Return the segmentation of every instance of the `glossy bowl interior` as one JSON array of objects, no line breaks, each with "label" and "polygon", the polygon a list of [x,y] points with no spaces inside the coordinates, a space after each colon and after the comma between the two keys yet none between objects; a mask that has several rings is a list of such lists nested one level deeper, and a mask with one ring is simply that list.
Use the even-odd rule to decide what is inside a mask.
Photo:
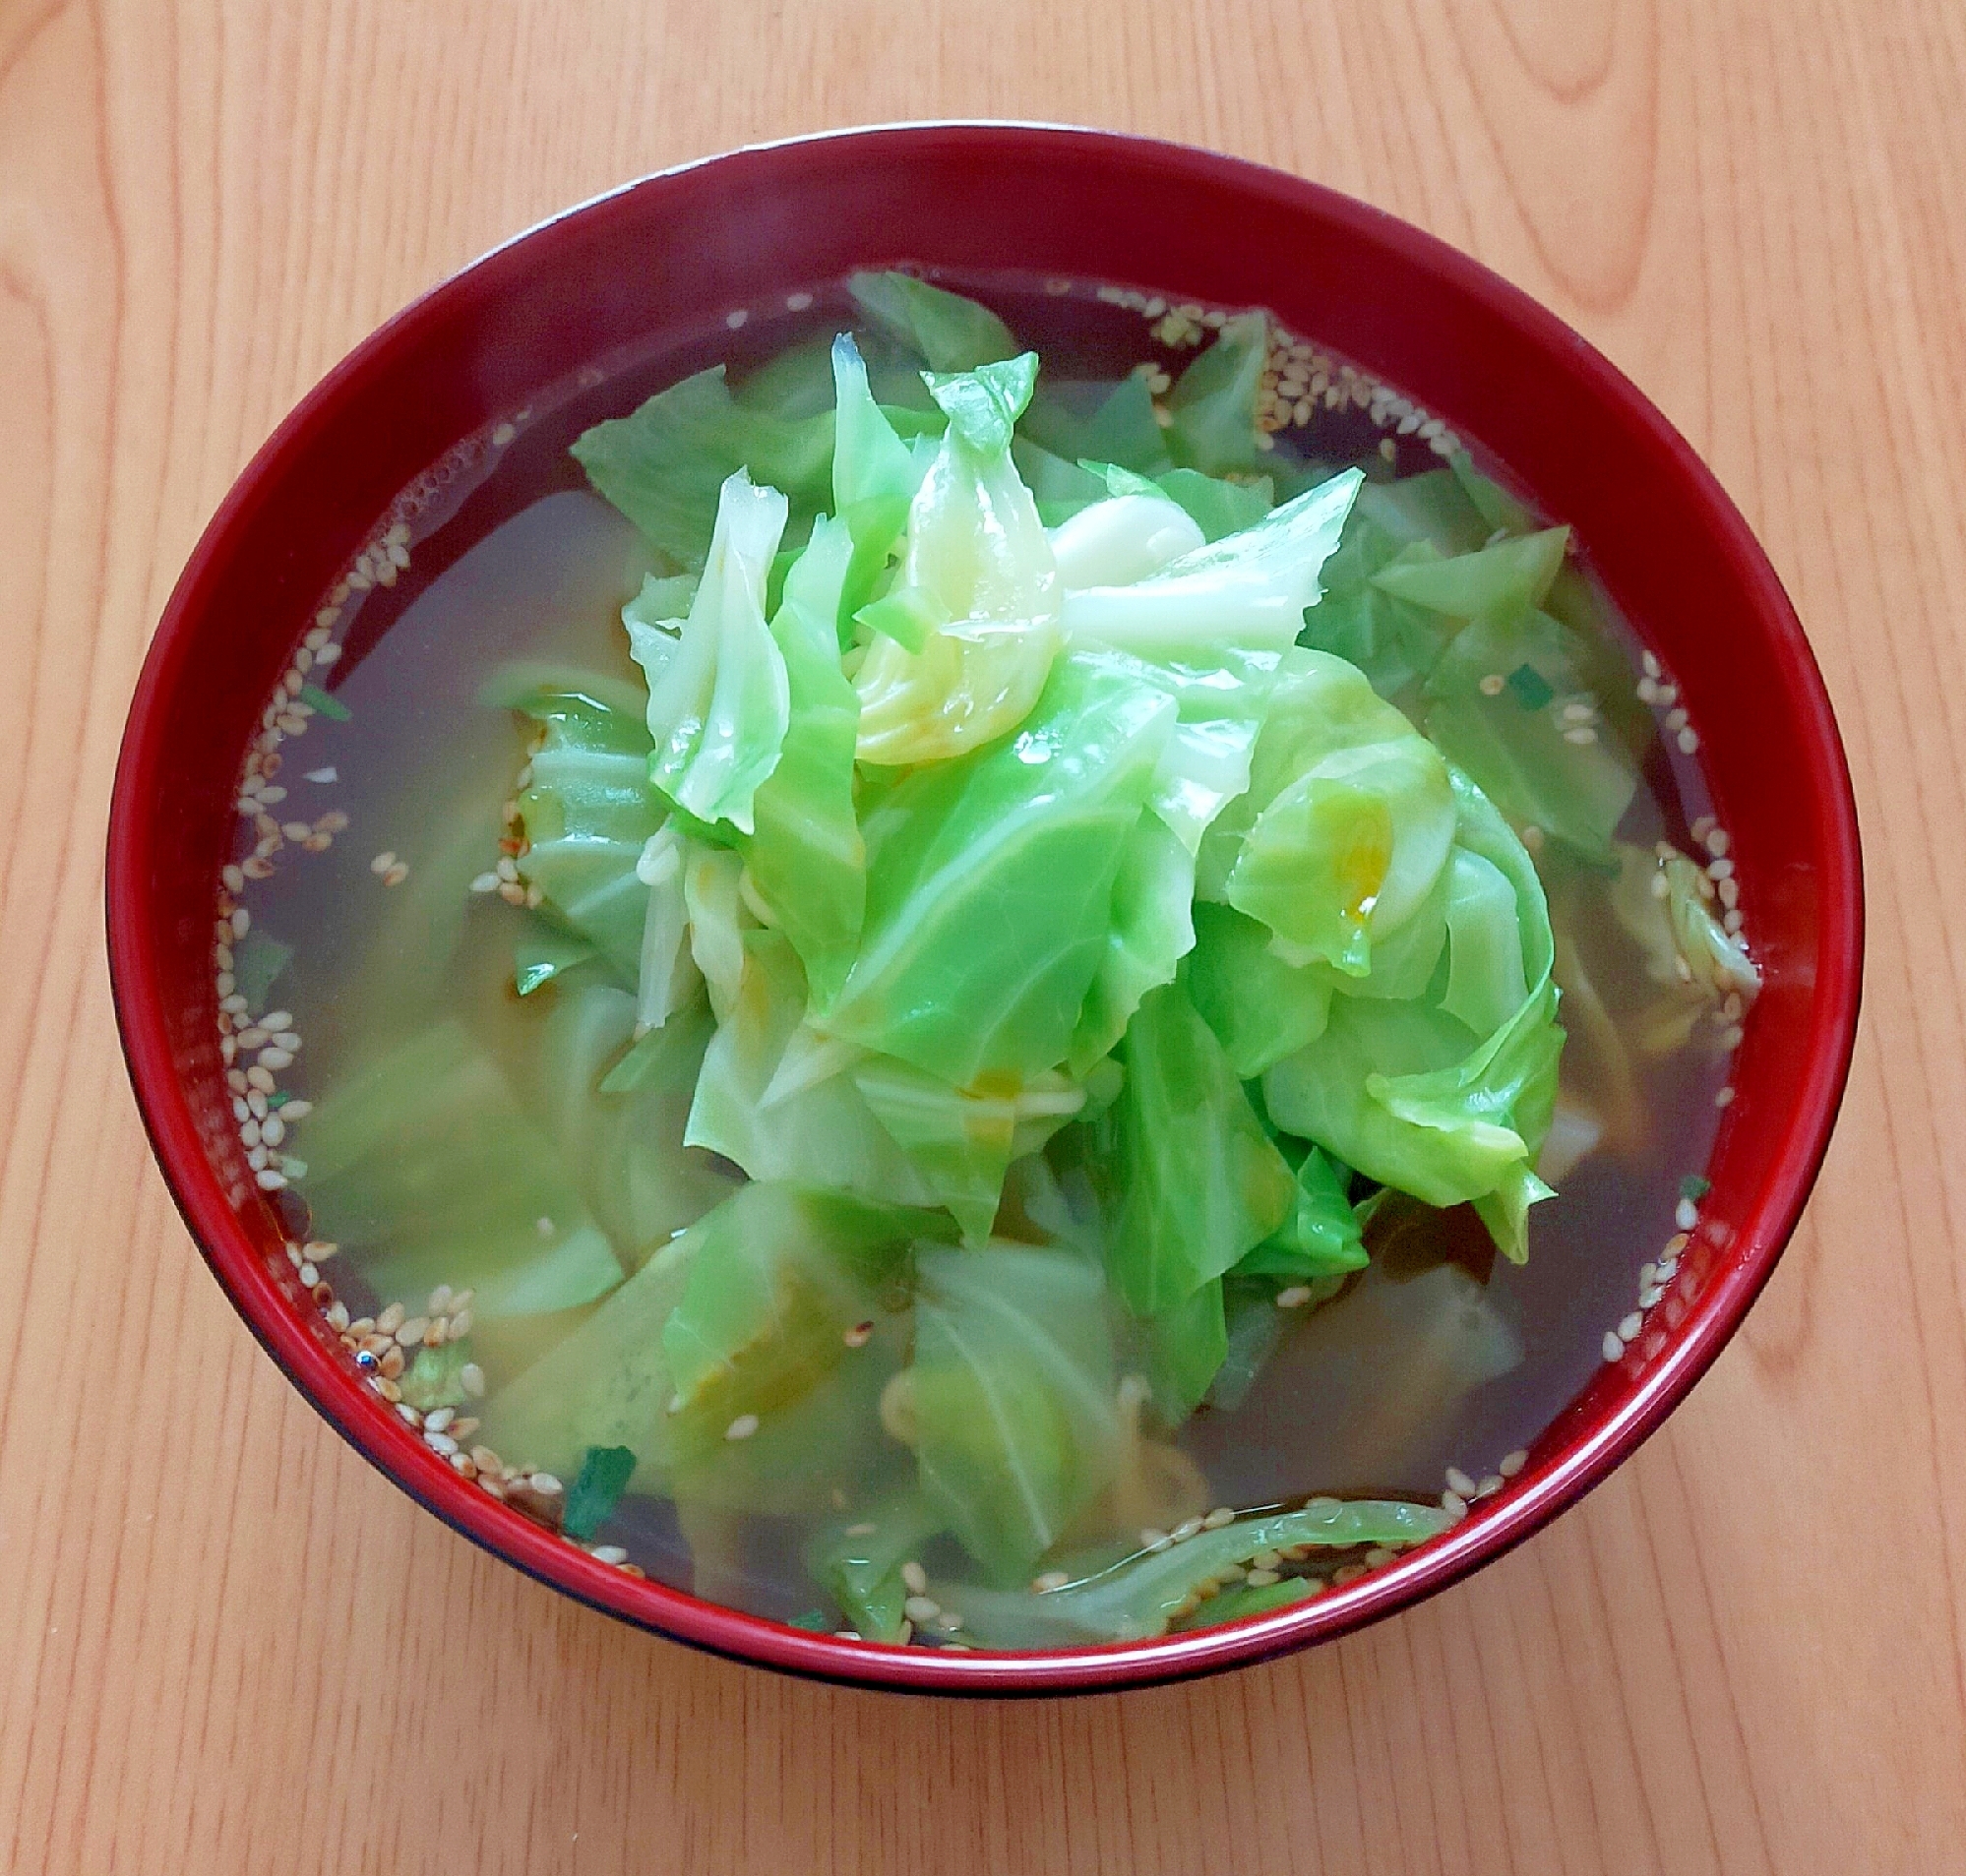
[{"label": "glossy bowl interior", "polygon": [[[586,1603],[675,1638],[763,1664],[882,1686],[978,1693],[1107,1688],[1213,1670],[1336,1635],[1434,1592],[1522,1539],[1603,1478],[1679,1401],[1740,1322],[1793,1229],[1828,1138],[1855,1033],[1862,936],[1859,852],[1847,772],[1821,682],[1787,597],[1745,522],[1690,449],[1635,389],[1555,317],[1464,257],[1388,216],[1294,177],[1184,148],[1084,131],[956,124],[853,132],[741,151],[644,181],[545,223],[470,267],[381,329],[321,383],[251,462],[200,541],[162,618],[134,701],[113,798],[107,915],[117,1010],[136,1093],[168,1182],[212,1269],[268,1351],[337,1429],[421,1502],[490,1550]],[[457,444],[594,358],[861,266],[905,262],[970,271],[1011,269],[1136,285],[1180,299],[1272,307],[1287,325],[1381,375],[1494,452],[1516,481],[1576,526],[1608,587],[1680,683],[1737,865],[1766,988],[1750,1024],[1696,1236],[1653,1332],[1599,1377],[1546,1434],[1522,1474],[1444,1537],[1318,1601],[1238,1625],[1141,1644],[1042,1655],[962,1654],[840,1642],[720,1607],[598,1563],[459,1478],[365,1384],[297,1283],[275,1210],[249,1187],[221,1072],[210,953],[214,901],[245,744],[320,596],[364,545],[397,493]]]}]

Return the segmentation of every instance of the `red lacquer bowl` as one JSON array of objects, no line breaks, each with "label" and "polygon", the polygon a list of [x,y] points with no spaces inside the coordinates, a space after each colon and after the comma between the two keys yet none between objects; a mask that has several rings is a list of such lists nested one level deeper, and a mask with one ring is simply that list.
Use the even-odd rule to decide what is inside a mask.
[{"label": "red lacquer bowl", "polygon": [[[668,1636],[749,1662],[874,1686],[982,1693],[1106,1689],[1217,1670],[1344,1633],[1444,1587],[1519,1542],[1600,1481],[1665,1418],[1732,1335],[1790,1237],[1824,1151],[1847,1071],[1858,1012],[1863,919],[1858,833],[1846,766],[1824,690],[1794,611],[1742,517],[1683,439],[1632,386],[1560,321],[1481,267],[1398,220],[1300,179],[1188,148],[1083,131],[987,124],[877,128],[748,150],[651,178],[559,216],[481,260],[392,320],[328,376],[254,458],[204,534],[165,611],[137,688],[116,781],[108,849],[107,917],[116,1007],[136,1094],[168,1183],[214,1273],[272,1357],[339,1431],[420,1502],[488,1549],[584,1602]],[[1487,445],[1521,485],[1577,527],[1609,588],[1681,685],[1734,854],[1766,987],[1749,1027],[1698,1230],[1656,1327],[1600,1375],[1544,1437],[1519,1476],[1443,1538],[1318,1601],[1241,1624],[1137,1645],[1030,1656],[948,1653],[844,1642],[743,1614],[608,1568],[461,1480],[369,1389],[297,1284],[275,1213],[255,1195],[233,1204],[243,1168],[216,1047],[211,920],[244,747],[322,592],[364,545],[396,494],[461,441],[598,356],[797,285],[897,261],[1116,281],[1212,304],[1264,305]]]}]

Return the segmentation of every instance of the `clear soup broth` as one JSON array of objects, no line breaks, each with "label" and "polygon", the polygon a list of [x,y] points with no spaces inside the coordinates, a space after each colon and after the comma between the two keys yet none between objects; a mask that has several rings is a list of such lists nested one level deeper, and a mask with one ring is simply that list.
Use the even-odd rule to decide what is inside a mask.
[{"label": "clear soup broth", "polygon": [[[1235,667],[1243,680],[1342,657],[1425,738],[1384,736],[1432,777],[1442,756],[1472,777],[1542,884],[1563,1042],[1553,1101],[1523,1094],[1490,1116],[1524,1151],[1479,1208],[1368,1170],[1365,1125],[1324,1084],[1340,1029],[1377,1078],[1475,1072],[1401,1043],[1387,1007],[1469,1010],[1478,952],[1445,882],[1505,877],[1485,861],[1440,862],[1441,930],[1403,989],[1370,893],[1347,916],[1377,946],[1363,972],[1291,925],[1303,898],[1285,864],[1263,899],[1248,845],[1282,816],[1224,797],[1242,848],[1181,860],[1168,819],[1138,823],[1192,892],[1196,950],[1175,942],[1150,982],[1100,1059],[945,1088],[887,1059],[798,976],[788,1031],[751,1008],[823,907],[803,878],[773,899],[763,832],[669,810],[622,612],[643,605],[661,690],[706,625],[681,535],[614,507],[570,451],[583,435],[715,364],[775,441],[750,466],[812,477],[801,451],[833,398],[831,339],[852,330],[916,487],[890,551],[873,555],[868,608],[901,603],[935,476],[988,478],[982,445],[949,443],[919,372],[977,335],[960,306],[846,282],[718,316],[692,344],[608,359],[469,442],[408,490],[321,610],[248,757],[215,957],[224,1047],[249,1172],[336,1291],[329,1318],[371,1383],[483,1489],[609,1561],[768,1617],[923,1647],[1021,1647],[1150,1634],[1311,1597],[1433,1534],[1492,1490],[1664,1296],[1697,1203],[1755,973],[1686,713],[1589,570],[1588,543],[1552,536],[1470,439],[1277,323],[1084,282],[937,278],[988,306],[1043,365],[1007,458],[1066,563],[1072,521],[1105,501],[1159,502],[1192,555],[1357,465],[1365,473],[1291,662]],[[853,769],[853,814],[878,854],[890,817],[937,813],[924,771],[979,763],[1029,728],[1016,716],[968,748]],[[1174,1123],[1144,1111],[1154,1073],[1181,1095],[1197,1049],[1228,1092]],[[860,686],[890,634],[844,616],[834,678]],[[797,493],[758,613],[788,605],[805,527]],[[1533,997],[1541,919],[1530,909],[1506,980]],[[877,879],[863,942],[838,953],[844,1011],[876,941]],[[1277,735],[1267,702],[1247,713],[1242,776]],[[1407,834],[1396,803],[1376,894],[1385,904]],[[1455,1110],[1435,1124],[1476,1156],[1496,1140]],[[958,1154],[932,1128],[938,1104],[966,1102]],[[1296,1174],[1288,1221],[1251,1192]],[[682,422],[638,448],[708,448]],[[1159,1265],[1127,1268],[1132,1234],[1156,1238]],[[1265,1027],[1314,1039],[1265,1063]],[[1200,1192],[1235,1151],[1243,1186]],[[713,1066],[746,1022],[744,1072]],[[699,526],[727,462],[690,493]],[[959,942],[1004,945],[983,912]]]}]

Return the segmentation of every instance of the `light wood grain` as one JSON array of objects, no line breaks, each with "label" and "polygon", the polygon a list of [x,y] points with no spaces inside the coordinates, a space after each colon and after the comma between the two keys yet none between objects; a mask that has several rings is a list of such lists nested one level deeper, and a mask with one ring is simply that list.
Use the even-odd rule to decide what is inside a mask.
[{"label": "light wood grain", "polygon": [[[1477,1873],[1940,1872],[1966,1860],[1966,13],[1950,0],[1207,0],[1192,8],[1045,0],[0,0],[0,677],[15,704],[0,803],[0,1866],[22,1872],[830,1871]],[[451,1537],[341,1447],[257,1352],[190,1249],[148,1159],[115,1049],[99,937],[100,841],[117,734],[148,631],[199,527],[258,440],[324,368],[406,297],[518,225],[639,171],[753,137],[918,114],[1040,115],[1185,136],[1313,174],[1433,227],[1549,301],[1624,364],[1703,451],[1760,531],[1806,618],[1848,736],[1867,828],[1873,928],[1867,1024],[1840,1131],[1804,1230],[1747,1330],[1666,1431],[1577,1513],[1466,1587],[1338,1648],[1198,1687],[1065,1704],[952,1705],[825,1691],[700,1659],[573,1607]]]}]

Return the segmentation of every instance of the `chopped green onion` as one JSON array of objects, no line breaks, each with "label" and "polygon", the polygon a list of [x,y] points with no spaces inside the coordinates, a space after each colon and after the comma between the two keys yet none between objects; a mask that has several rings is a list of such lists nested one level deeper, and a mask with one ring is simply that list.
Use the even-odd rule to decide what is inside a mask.
[{"label": "chopped green onion", "polygon": [[586,1542],[609,1516],[637,1467],[637,1454],[625,1447],[589,1447],[567,1499],[562,1528],[567,1536],[581,1542]]},{"label": "chopped green onion", "polygon": [[1510,673],[1506,680],[1507,686],[1523,708],[1529,710],[1540,710],[1549,704],[1555,694],[1553,688],[1534,666],[1525,662]]},{"label": "chopped green onion", "polygon": [[1689,1175],[1681,1180],[1680,1190],[1682,1197],[1688,1201],[1696,1203],[1711,1190],[1711,1181],[1700,1175]]},{"label": "chopped green onion", "polygon": [[351,713],[345,705],[314,684],[303,684],[298,695],[300,699],[321,715],[335,721],[346,721],[350,719]]}]

